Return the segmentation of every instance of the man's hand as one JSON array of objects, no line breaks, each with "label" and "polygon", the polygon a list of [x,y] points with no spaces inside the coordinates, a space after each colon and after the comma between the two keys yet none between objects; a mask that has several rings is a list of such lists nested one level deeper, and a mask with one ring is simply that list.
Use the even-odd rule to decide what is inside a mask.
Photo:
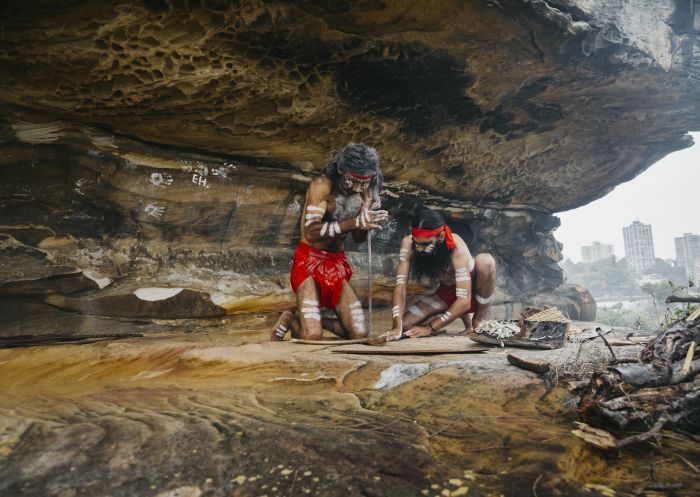
[{"label": "man's hand", "polygon": [[382,228],[379,223],[386,221],[388,218],[388,211],[384,210],[371,210],[363,208],[356,219],[356,228],[360,230],[367,230],[374,229],[381,230]]},{"label": "man's hand", "polygon": [[432,333],[429,327],[419,326],[415,326],[404,333],[404,335],[413,338],[417,338],[430,336]]},{"label": "man's hand", "polygon": [[402,329],[399,327],[395,327],[397,328],[393,328],[389,331],[386,334],[387,341],[391,341],[398,340],[401,338],[402,334]]},{"label": "man's hand", "polygon": [[379,205],[373,202],[372,199],[365,194],[363,197],[363,203],[359,213],[356,219],[356,229],[366,231],[372,229],[382,230],[382,229],[379,223],[386,221],[388,218],[388,211],[376,209]]}]

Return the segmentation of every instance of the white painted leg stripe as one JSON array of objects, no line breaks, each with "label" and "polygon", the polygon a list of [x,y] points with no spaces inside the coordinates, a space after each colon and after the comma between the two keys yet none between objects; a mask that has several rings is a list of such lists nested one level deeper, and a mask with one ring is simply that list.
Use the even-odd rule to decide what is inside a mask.
[{"label": "white painted leg stripe", "polygon": [[314,211],[318,212],[325,213],[325,209],[322,208],[314,205],[308,205],[307,208],[308,211]]},{"label": "white painted leg stripe", "polygon": [[320,234],[320,236],[324,236],[327,230],[328,230],[329,224],[328,222],[324,223],[323,223]]},{"label": "white painted leg stripe", "polygon": [[459,276],[455,278],[455,281],[459,282],[460,281],[470,281],[471,279],[471,277],[469,276]]},{"label": "white painted leg stripe", "polygon": [[305,304],[318,307],[319,302],[317,300],[305,299],[303,301],[304,305]]},{"label": "white painted leg stripe", "polygon": [[302,308],[301,310],[304,318],[309,319],[313,319],[321,321],[320,320],[320,312],[318,308],[319,307],[310,307],[308,308]]},{"label": "white painted leg stripe", "polygon": [[430,297],[423,302],[426,302],[431,308],[435,309],[439,309],[441,308],[443,304],[442,300],[436,297]]},{"label": "white painted leg stripe", "polygon": [[419,316],[423,314],[419,307],[415,306],[413,306],[407,311],[414,315]]},{"label": "white painted leg stripe", "polygon": [[357,308],[361,307],[361,302],[357,301],[355,301],[349,305],[349,308]]},{"label": "white painted leg stripe", "polygon": [[491,299],[491,297],[484,298],[480,296],[477,294],[475,297],[476,301],[481,304],[486,304],[490,303]]},{"label": "white painted leg stripe", "polygon": [[451,315],[449,311],[447,311],[441,315],[440,318],[443,322],[444,322],[450,319]]}]

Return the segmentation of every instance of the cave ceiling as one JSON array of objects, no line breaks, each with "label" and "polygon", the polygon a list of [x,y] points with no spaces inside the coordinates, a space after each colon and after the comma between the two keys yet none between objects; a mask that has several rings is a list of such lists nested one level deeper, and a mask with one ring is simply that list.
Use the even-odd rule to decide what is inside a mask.
[{"label": "cave ceiling", "polygon": [[476,203],[530,206],[554,213],[585,204],[640,173],[666,154],[693,144],[686,132],[700,129],[700,15],[689,1],[528,0],[318,1],[195,1],[145,0],[140,2],[4,0],[0,9],[0,111],[5,124],[3,135],[20,138],[28,123],[71,123],[73,135],[57,130],[64,142],[96,130],[172,151],[189,150],[268,161],[295,171],[319,171],[332,152],[350,141],[370,143],[380,151],[388,184],[408,184],[450,198]]}]

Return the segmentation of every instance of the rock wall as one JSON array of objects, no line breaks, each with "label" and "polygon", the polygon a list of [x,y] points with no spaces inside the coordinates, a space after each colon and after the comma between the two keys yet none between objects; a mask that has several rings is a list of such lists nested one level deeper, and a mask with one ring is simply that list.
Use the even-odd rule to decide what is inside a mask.
[{"label": "rock wall", "polygon": [[[475,252],[491,251],[499,262],[499,312],[505,316],[564,283],[554,213],[585,204],[630,179],[668,153],[693,143],[686,131],[700,129],[699,50],[700,8],[684,1],[512,0],[354,1],[329,3],[309,1],[127,1],[21,2],[9,0],[0,5],[0,210],[3,295],[56,293],[40,284],[73,273],[70,291],[100,292],[106,287],[128,303],[134,289],[146,286],[185,288],[210,294],[212,306],[203,314],[277,308],[289,302],[287,271],[298,232],[300,203],[307,184],[333,151],[350,141],[370,143],[379,149],[387,182],[386,204],[393,214],[388,228],[375,238],[377,298],[386,298],[397,244],[419,202],[444,211]],[[87,293],[85,298],[50,297],[52,304],[93,313],[108,312],[115,300]],[[350,246],[361,289],[364,247]],[[18,269],[29,257],[36,262],[34,274]],[[93,300],[104,298],[110,303],[95,307]]]}]

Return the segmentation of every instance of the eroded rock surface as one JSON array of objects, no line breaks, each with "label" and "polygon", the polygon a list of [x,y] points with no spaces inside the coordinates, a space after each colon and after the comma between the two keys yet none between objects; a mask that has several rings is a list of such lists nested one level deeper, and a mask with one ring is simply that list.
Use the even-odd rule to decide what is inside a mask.
[{"label": "eroded rock surface", "polygon": [[[507,365],[505,354],[516,351],[498,347],[481,354],[397,358],[338,354],[326,347],[264,342],[267,336],[258,324],[253,335],[228,331],[146,336],[112,343],[0,350],[0,494],[46,496],[90,494],[96,496],[146,495],[175,496],[315,495],[324,496],[366,495],[411,496],[426,495],[517,496],[537,482],[538,495],[593,496],[603,488],[620,495],[633,492],[648,476],[648,464],[654,464],[657,481],[681,482],[692,496],[698,484],[681,459],[654,452],[624,452],[610,459],[570,434],[574,415],[561,388],[541,400],[545,385],[539,376]],[[600,340],[553,351],[517,351],[518,355],[535,360],[545,360],[560,368],[576,359],[581,367],[608,353]],[[636,354],[641,346],[616,351],[621,358]],[[389,377],[402,378],[391,385],[381,380]],[[678,452],[691,462],[695,454]]]},{"label": "eroded rock surface", "polygon": [[[351,141],[365,141],[380,149],[388,190],[386,205],[393,213],[388,228],[376,237],[375,275],[391,273],[395,248],[419,202],[441,209],[475,252],[492,251],[499,261],[502,314],[511,302],[529,303],[539,294],[550,295],[565,279],[557,265],[562,253],[552,233],[559,224],[553,213],[587,203],[633,177],[666,154],[692,144],[686,132],[700,127],[699,50],[700,9],[690,1],[482,0],[408,2],[215,1],[40,2],[31,4],[9,0],[0,7],[0,151],[0,215],[8,235],[19,225],[46,229],[45,247],[82,271],[100,270],[101,278],[141,278],[147,285],[184,287],[217,295],[228,310],[244,299],[263,299],[243,306],[276,309],[277,296],[288,295],[286,274],[298,233],[300,204],[305,186],[334,150]],[[22,243],[35,244],[41,233],[36,231]],[[356,255],[359,270],[367,262]]]}]

